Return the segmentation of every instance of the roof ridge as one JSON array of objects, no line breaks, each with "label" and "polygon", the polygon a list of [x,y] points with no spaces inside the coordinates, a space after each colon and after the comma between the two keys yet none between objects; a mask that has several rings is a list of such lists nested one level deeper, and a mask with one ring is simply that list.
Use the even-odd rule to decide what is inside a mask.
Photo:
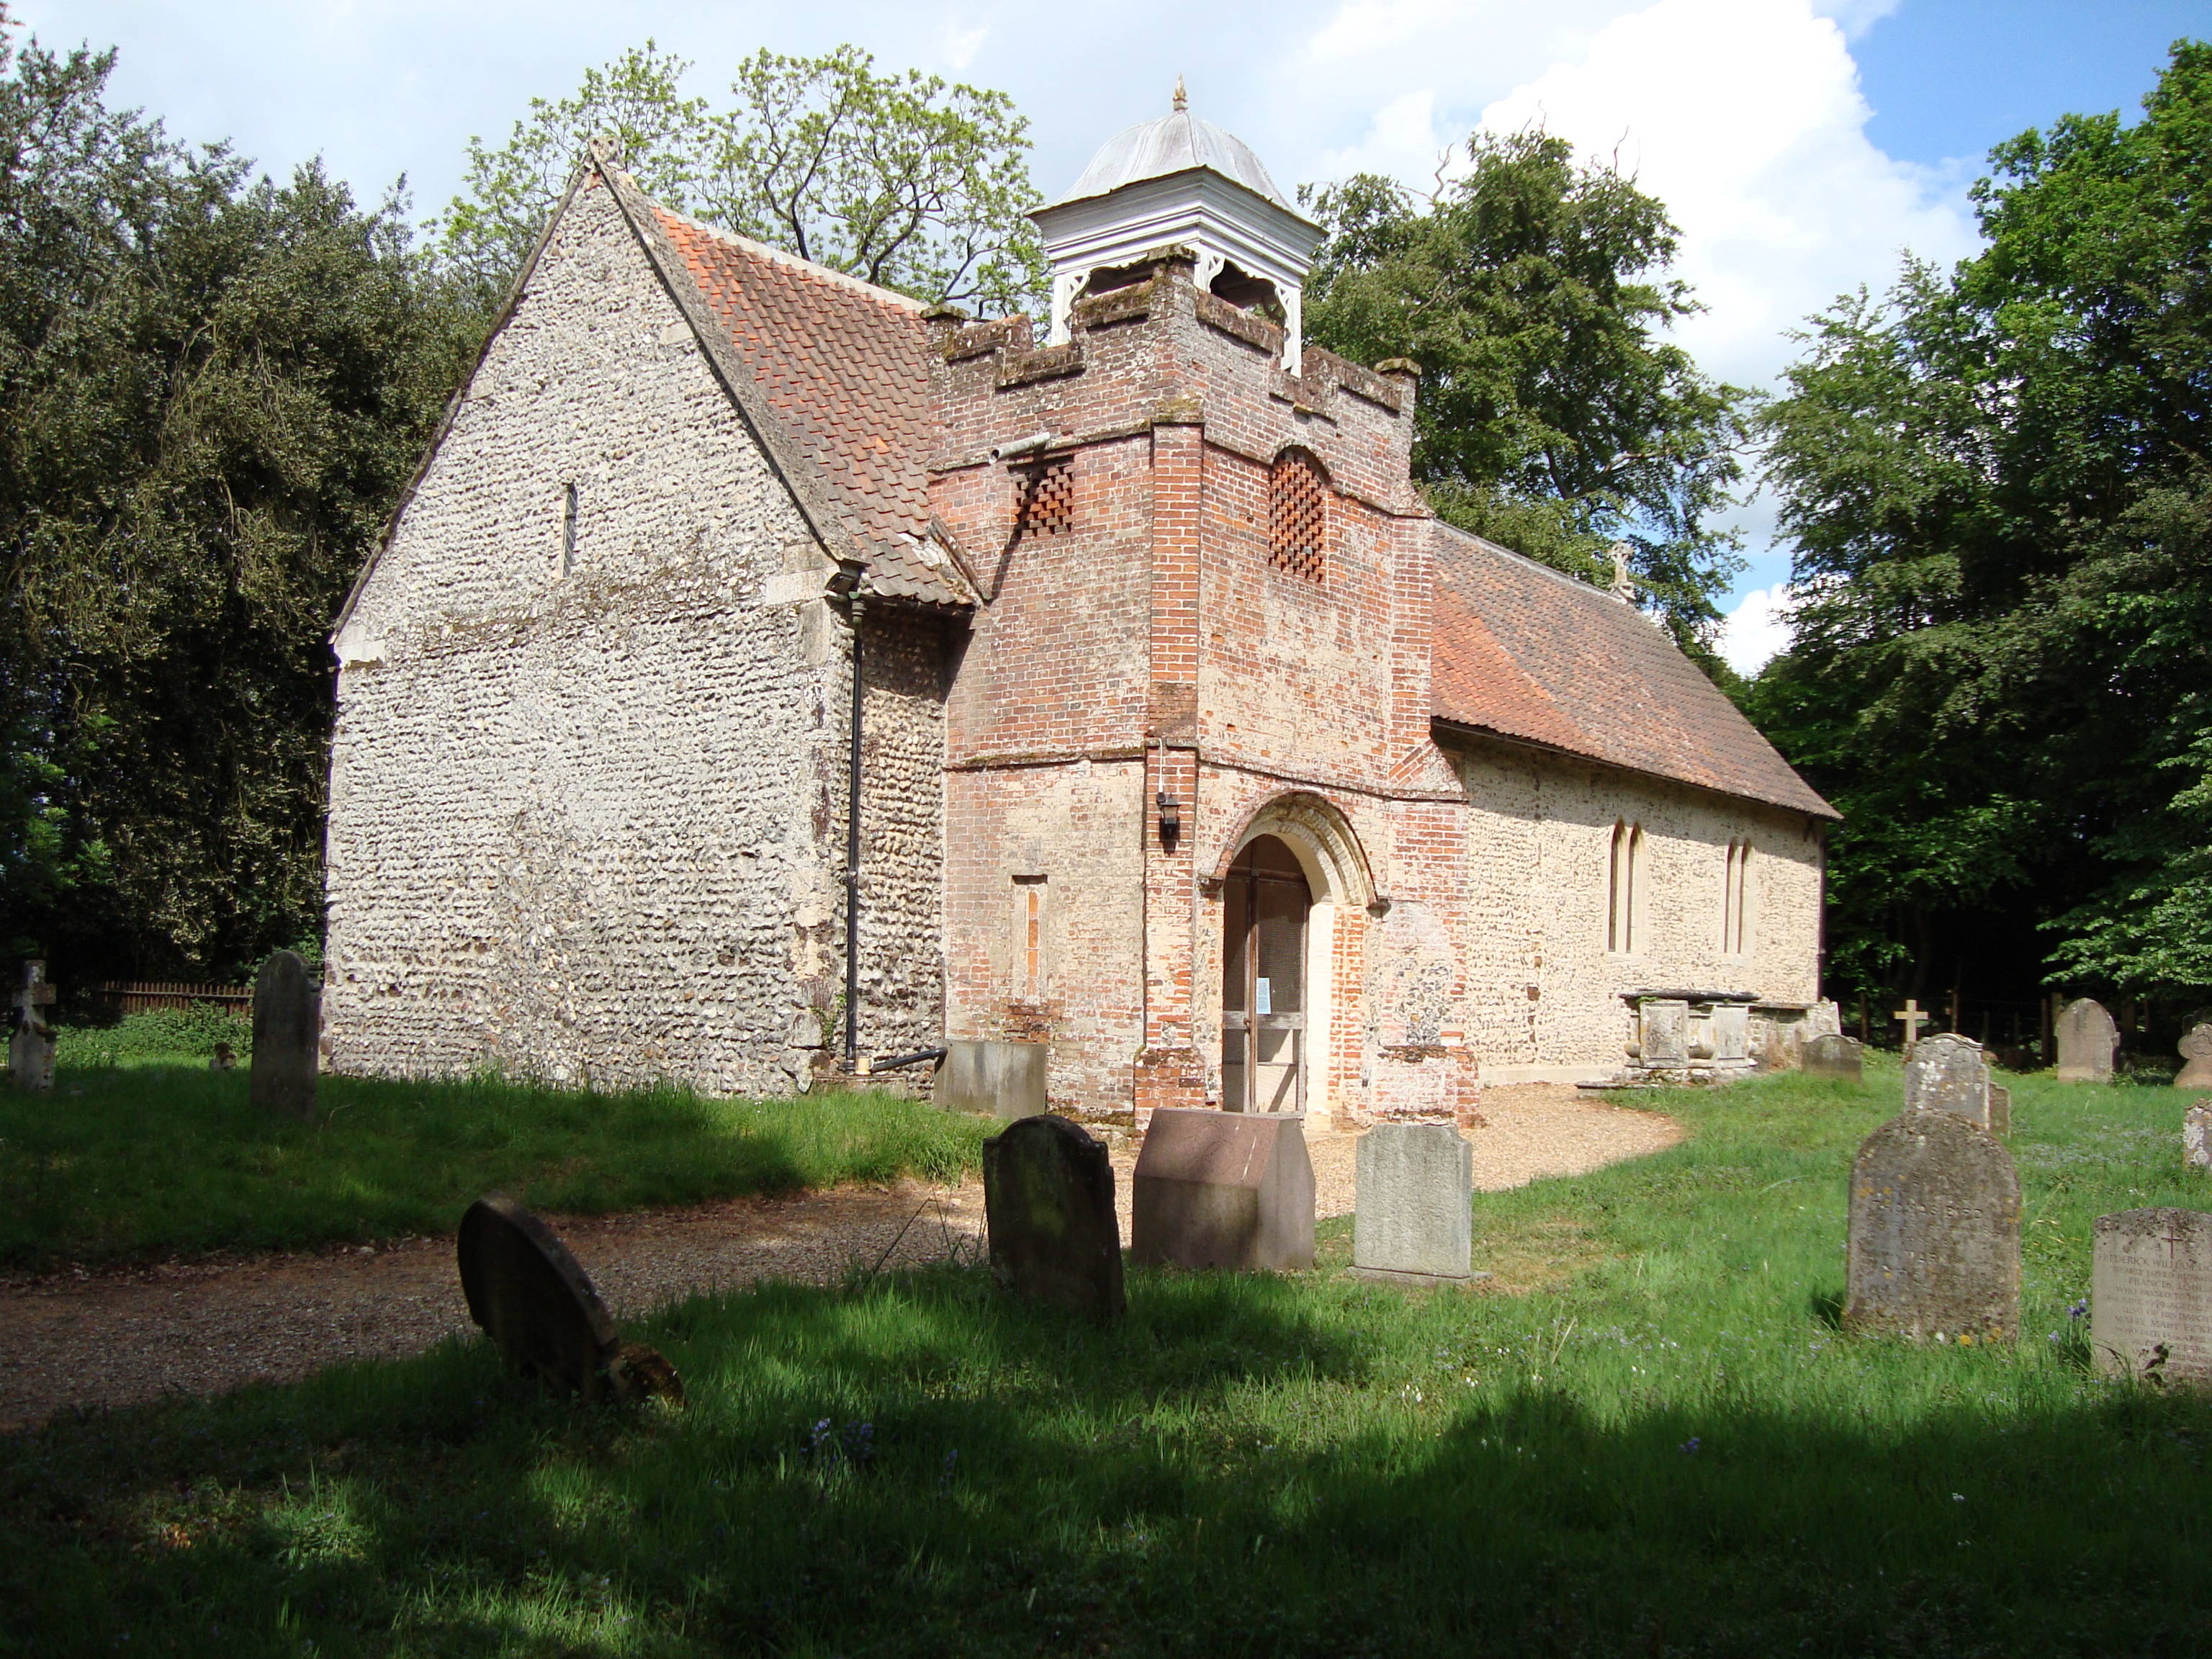
[{"label": "roof ridge", "polygon": [[[1562,583],[1580,594],[1616,604],[1621,604],[1609,592],[1526,555],[1437,518],[1432,521],[1436,526],[1486,551],[1516,562],[1556,582]],[[1640,608],[1631,605],[1626,608],[1640,611]]]},{"label": "roof ridge", "polygon": [[917,317],[929,308],[927,302],[778,247],[703,222],[649,197],[644,197],[661,216],[742,251],[797,270],[834,285],[850,289],[872,300],[914,313]]}]

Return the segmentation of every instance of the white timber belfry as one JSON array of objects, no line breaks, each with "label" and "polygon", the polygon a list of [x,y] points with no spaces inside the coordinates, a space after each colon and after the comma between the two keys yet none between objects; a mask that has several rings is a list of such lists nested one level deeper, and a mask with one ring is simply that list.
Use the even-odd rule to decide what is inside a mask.
[{"label": "white timber belfry", "polygon": [[1068,196],[1033,211],[1052,270],[1051,343],[1068,340],[1072,309],[1097,272],[1136,265],[1163,246],[1186,246],[1196,254],[1195,283],[1208,292],[1230,269],[1272,287],[1285,331],[1281,367],[1294,376],[1300,372],[1303,285],[1324,232],[1291,208],[1255,154],[1236,137],[1189,112],[1179,82],[1173,111],[1164,118],[1124,129],[1103,147]]}]

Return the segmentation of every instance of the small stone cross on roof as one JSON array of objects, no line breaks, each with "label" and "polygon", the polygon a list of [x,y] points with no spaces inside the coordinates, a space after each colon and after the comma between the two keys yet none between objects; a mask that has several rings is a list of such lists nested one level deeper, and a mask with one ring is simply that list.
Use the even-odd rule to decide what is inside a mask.
[{"label": "small stone cross on roof", "polygon": [[1633,604],[1636,595],[1636,586],[1629,570],[1630,546],[1625,542],[1616,542],[1608,549],[1613,568],[1613,579],[1610,590],[1614,598]]}]

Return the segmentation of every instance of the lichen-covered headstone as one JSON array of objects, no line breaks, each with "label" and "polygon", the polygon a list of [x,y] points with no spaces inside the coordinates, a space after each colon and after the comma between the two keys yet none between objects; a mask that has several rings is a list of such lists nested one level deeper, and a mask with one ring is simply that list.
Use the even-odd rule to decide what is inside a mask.
[{"label": "lichen-covered headstone", "polygon": [[2057,1078],[2061,1082],[2106,1082],[2111,1079],[2119,1034],[2110,1013],[2094,1000],[2084,998],[2066,1005],[2054,1023],[2057,1058]]},{"label": "lichen-covered headstone", "polygon": [[1820,1035],[1806,1040],[1801,1047],[1802,1068],[1808,1076],[1844,1079],[1856,1083],[1863,1080],[1862,1046],[1857,1040],[1838,1035]]},{"label": "lichen-covered headstone", "polygon": [[2212,1170],[2212,1099],[2194,1102],[2185,1112],[2182,1136],[2185,1162],[2188,1167],[2202,1170]]},{"label": "lichen-covered headstone", "polygon": [[305,1120],[313,1117],[316,1104],[319,1028],[319,992],[302,958],[289,950],[274,952],[262,965],[255,978],[252,1010],[252,1044],[248,1093],[254,1106],[281,1115]]},{"label": "lichen-covered headstone", "polygon": [[1163,1108],[1153,1112],[1133,1176],[1132,1255],[1138,1261],[1184,1267],[1285,1271],[1311,1268],[1315,1249],[1315,1182],[1300,1121],[1289,1115],[1226,1113],[1202,1109]]},{"label": "lichen-covered headstone", "polygon": [[1451,1125],[1379,1125],[1360,1138],[1357,1146],[1357,1192],[1352,1272],[1357,1276],[1420,1283],[1465,1282],[1471,1278],[1472,1146]]},{"label": "lichen-covered headstone", "polygon": [[15,998],[15,1019],[9,1049],[10,1077],[15,1089],[35,1091],[52,1090],[57,1042],[45,1014],[57,998],[56,988],[46,979],[44,960],[33,959],[23,962],[21,981]]},{"label": "lichen-covered headstone", "polygon": [[2177,1048],[2186,1063],[2173,1081],[2176,1087],[2212,1087],[2212,1024],[2201,1024],[2195,1026],[2180,1039]]},{"label": "lichen-covered headstone", "polygon": [[2212,1215],[2179,1208],[2154,1207],[2122,1212],[2097,1218],[2093,1231],[2092,1346],[2102,1370],[2166,1382],[2212,1383]]},{"label": "lichen-covered headstone", "polygon": [[1968,1037],[1946,1033],[1919,1041],[1903,1067],[1904,1104],[1908,1111],[1943,1110],[1952,1112],[1986,1128],[1990,1127],[1990,1080],[1987,1065],[1979,1045]]},{"label": "lichen-covered headstone", "polygon": [[1018,1296],[1079,1308],[1109,1321],[1123,1315],[1126,1303],[1114,1179],[1108,1148],[1078,1125],[1059,1115],[1043,1115],[1024,1118],[982,1143],[983,1167],[990,1260],[994,1276]]},{"label": "lichen-covered headstone", "polygon": [[649,1346],[623,1343],[588,1277],[558,1237],[534,1213],[511,1199],[495,1194],[477,1200],[462,1218],[458,1242],[458,1267],[471,1317],[487,1334],[507,1363],[524,1375],[592,1400],[607,1391],[624,1399],[652,1395],[681,1401],[681,1382],[665,1358]]},{"label": "lichen-covered headstone", "polygon": [[1908,1110],[1875,1131],[1863,1145],[1852,1170],[1850,1200],[1846,1328],[1923,1340],[1978,1342],[2012,1340],[2017,1334],[2021,1290],[2021,1196],[2014,1160],[1988,1132],[1951,1110]]}]

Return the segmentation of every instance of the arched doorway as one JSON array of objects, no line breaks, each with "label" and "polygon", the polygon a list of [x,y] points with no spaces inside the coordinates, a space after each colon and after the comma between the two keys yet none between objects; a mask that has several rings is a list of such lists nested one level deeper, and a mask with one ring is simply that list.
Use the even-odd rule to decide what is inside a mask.
[{"label": "arched doorway", "polygon": [[1260,835],[1241,850],[1227,873],[1224,889],[1223,1106],[1231,1111],[1291,1112],[1304,1110],[1306,1078],[1307,937],[1312,896],[1304,868],[1291,848],[1273,835]]}]

